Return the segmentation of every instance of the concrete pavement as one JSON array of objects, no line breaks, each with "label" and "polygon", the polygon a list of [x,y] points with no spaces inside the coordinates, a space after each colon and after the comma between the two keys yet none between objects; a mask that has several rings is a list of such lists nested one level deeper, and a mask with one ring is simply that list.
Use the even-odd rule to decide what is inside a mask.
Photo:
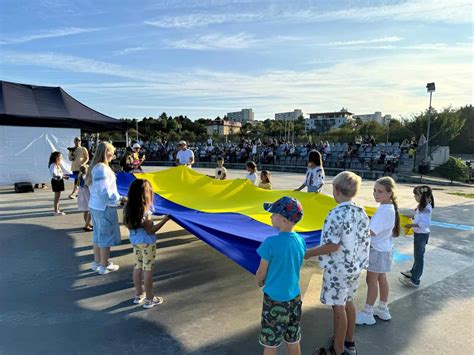
[{"label": "concrete pavement", "polygon": [[[68,215],[63,217],[52,217],[52,191],[41,190],[28,194],[14,194],[11,189],[0,188],[0,354],[130,354],[148,352],[163,354],[257,354],[262,352],[257,340],[262,293],[255,285],[253,276],[213,249],[173,223],[167,224],[158,242],[157,270],[155,274],[155,292],[166,299],[163,305],[150,310],[132,305],[133,289],[131,277],[133,266],[131,251],[126,232],[123,228],[122,245],[113,249],[112,259],[122,267],[118,272],[101,276],[89,270],[92,257],[91,234],[82,231],[82,215],[76,211],[76,202],[68,200],[65,192],[61,203]],[[433,227],[427,251],[422,286],[416,290],[403,288],[398,282],[398,272],[409,267],[412,255],[412,238],[397,238],[394,270],[389,276],[391,289],[390,306],[393,320],[370,327],[357,327],[358,354],[465,354],[473,352],[474,286],[474,231],[460,228],[455,225],[473,226],[474,200],[447,194],[454,191],[469,191],[469,188],[442,186],[435,190],[436,207],[432,218],[441,224]],[[303,266],[301,283],[304,300],[302,354],[311,354],[313,347],[325,345],[332,332],[331,309],[319,304],[320,270],[311,259]],[[299,186],[304,179],[303,174],[275,173],[273,177],[274,188],[289,189]],[[416,204],[412,196],[412,185],[399,184],[400,207],[411,210]],[[371,194],[374,182],[368,181],[363,183],[358,203],[375,206]],[[364,303],[366,288],[362,278],[357,300],[359,306]],[[228,171],[231,178],[244,178],[245,171]],[[329,178],[323,192],[330,195],[331,187]],[[209,174],[209,169],[198,169]]]}]

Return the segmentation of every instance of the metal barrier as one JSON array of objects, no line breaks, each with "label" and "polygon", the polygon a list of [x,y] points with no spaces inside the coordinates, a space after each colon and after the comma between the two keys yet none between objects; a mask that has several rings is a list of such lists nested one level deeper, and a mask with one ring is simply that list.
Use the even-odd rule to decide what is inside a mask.
[{"label": "metal barrier", "polygon": [[[343,171],[350,170],[364,178],[371,179],[377,179],[385,174],[382,170],[359,169],[347,167],[343,168],[332,168],[324,167],[326,174],[330,176],[334,176]],[[268,170],[272,172],[276,171],[281,172],[306,173],[307,167],[303,165],[269,164],[258,164],[259,170]],[[174,162],[168,161],[146,161],[142,164],[145,166],[168,166],[170,167],[175,166]],[[210,168],[212,169],[216,167],[216,162],[197,162],[192,166],[200,168]],[[226,163],[225,166],[230,169],[243,170],[245,169],[245,163]]]}]

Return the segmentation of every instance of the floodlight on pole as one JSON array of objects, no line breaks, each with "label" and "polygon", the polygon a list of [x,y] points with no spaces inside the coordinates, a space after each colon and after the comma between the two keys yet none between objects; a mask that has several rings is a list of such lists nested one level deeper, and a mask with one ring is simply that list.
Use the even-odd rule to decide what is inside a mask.
[{"label": "floodlight on pole", "polygon": [[427,91],[430,95],[429,105],[428,114],[428,122],[426,140],[425,157],[425,161],[427,164],[428,160],[429,142],[430,138],[430,125],[431,121],[432,99],[432,93],[435,92],[435,83],[433,82],[431,83],[427,83],[426,87]]}]

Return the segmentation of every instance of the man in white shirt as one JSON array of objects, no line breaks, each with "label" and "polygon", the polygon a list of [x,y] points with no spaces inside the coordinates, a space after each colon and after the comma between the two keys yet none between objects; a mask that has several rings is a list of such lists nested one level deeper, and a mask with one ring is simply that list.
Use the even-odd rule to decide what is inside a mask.
[{"label": "man in white shirt", "polygon": [[187,144],[185,140],[181,140],[178,144],[180,148],[176,156],[176,165],[185,165],[189,167],[191,167],[194,162],[194,155],[193,151],[187,148]]}]

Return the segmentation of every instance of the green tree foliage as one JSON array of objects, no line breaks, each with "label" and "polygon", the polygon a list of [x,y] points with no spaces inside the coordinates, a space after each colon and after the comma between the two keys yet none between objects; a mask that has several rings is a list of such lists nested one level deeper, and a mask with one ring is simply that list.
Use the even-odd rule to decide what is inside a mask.
[{"label": "green tree foliage", "polygon": [[[305,120],[300,116],[294,123],[294,141],[303,143],[324,141],[339,142],[353,142],[358,134],[363,137],[373,136],[377,142],[385,142],[387,138],[391,142],[401,142],[414,136],[418,139],[422,133],[426,135],[428,119],[428,113],[426,111],[411,118],[393,119],[385,126],[375,122],[363,122],[359,119],[341,127],[318,135],[314,132],[305,132]],[[431,115],[431,140],[430,145],[451,145],[454,153],[474,153],[474,107],[470,105],[456,110],[450,107],[446,108],[439,112],[432,110]],[[189,141],[204,141],[208,138],[207,125],[212,119],[200,118],[194,121],[183,115],[172,117],[163,112],[157,118],[145,117],[138,122],[139,139],[150,140],[162,139],[173,140],[185,139]],[[243,124],[240,134],[235,134],[227,140],[236,141],[243,138],[255,139],[259,138],[263,141],[269,138],[285,138],[285,122],[271,119]],[[124,120],[128,129],[129,135],[133,140],[136,136],[136,119],[125,118]],[[101,137],[108,137],[114,140],[124,140],[124,134],[119,132],[101,132]],[[213,141],[224,142],[225,138],[213,135]]]},{"label": "green tree foliage", "polygon": [[449,160],[445,163],[439,166],[435,169],[434,174],[451,180],[462,181],[468,181],[468,168],[466,164],[459,158],[449,157]]},{"label": "green tree foliage", "polygon": [[467,105],[459,110],[459,114],[461,118],[465,120],[464,126],[460,134],[456,137],[454,139],[450,145],[451,147],[451,152],[455,153],[474,154],[474,107],[471,105]]},{"label": "green tree foliage", "polygon": [[[448,145],[461,131],[466,120],[460,116],[460,110],[455,110],[450,107],[448,107],[439,112],[433,109],[432,109],[431,114],[430,137],[430,145]],[[417,138],[422,134],[426,135],[428,123],[429,112],[427,111],[419,115],[415,116],[413,120],[406,121],[406,126]]]}]

